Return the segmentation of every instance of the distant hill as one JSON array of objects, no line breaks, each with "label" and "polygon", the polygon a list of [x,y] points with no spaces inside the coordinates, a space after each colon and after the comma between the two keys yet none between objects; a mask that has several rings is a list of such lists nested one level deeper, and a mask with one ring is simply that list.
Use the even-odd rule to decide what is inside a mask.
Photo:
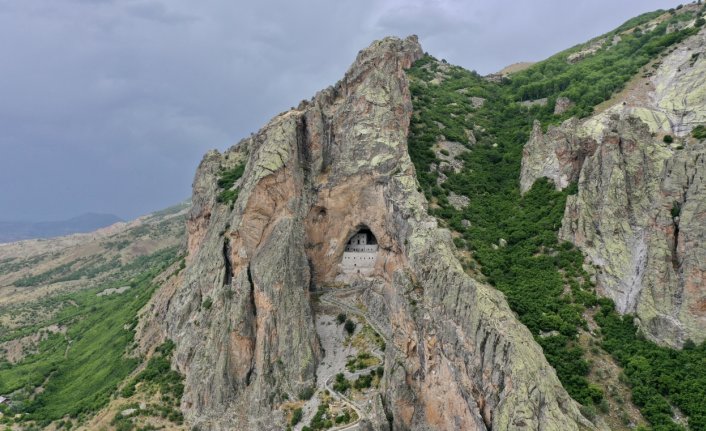
[{"label": "distant hill", "polygon": [[120,217],[110,214],[87,213],[62,221],[32,222],[26,222],[10,221],[4,222],[0,221],[0,243],[5,243],[28,239],[49,238],[77,233],[85,233],[123,221]]}]

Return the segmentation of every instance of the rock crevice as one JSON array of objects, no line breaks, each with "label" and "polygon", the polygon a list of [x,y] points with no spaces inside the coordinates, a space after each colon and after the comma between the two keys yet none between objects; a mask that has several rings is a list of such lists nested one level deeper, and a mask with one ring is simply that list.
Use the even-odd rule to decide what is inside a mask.
[{"label": "rock crevice", "polygon": [[[451,235],[428,214],[407,149],[407,134],[413,107],[404,70],[424,54],[415,37],[404,39],[386,38],[361,51],[342,81],[273,119],[261,131],[222,154],[207,153],[194,179],[194,203],[188,223],[189,253],[182,283],[170,297],[162,326],[166,336],[177,343],[173,365],[187,376],[182,404],[188,424],[215,430],[284,428],[284,403],[315,383],[316,371],[324,357],[314,322],[314,294],[325,286],[335,286],[341,275],[340,263],[348,240],[362,225],[371,230],[379,247],[374,268],[368,277],[351,281],[371,285],[365,290],[366,316],[388,336],[379,415],[385,410],[389,416],[366,422],[374,429],[382,429],[547,430],[593,429],[563,388],[528,330],[517,321],[500,292],[467,276],[454,256]],[[219,171],[247,160],[236,201],[231,206],[217,201]],[[204,308],[205,297],[213,304]]]}]

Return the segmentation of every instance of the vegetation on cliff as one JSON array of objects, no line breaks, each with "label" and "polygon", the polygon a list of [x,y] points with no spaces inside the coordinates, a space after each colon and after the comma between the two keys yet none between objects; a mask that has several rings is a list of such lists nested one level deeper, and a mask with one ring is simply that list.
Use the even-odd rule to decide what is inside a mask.
[{"label": "vegetation on cliff", "polygon": [[222,189],[218,195],[217,198],[219,202],[224,203],[232,204],[237,200],[238,194],[238,190],[234,188],[236,181],[243,175],[245,168],[245,164],[243,163],[237,165],[230,169],[226,169],[220,172],[217,184]]},{"label": "vegetation on cliff", "polygon": [[[612,302],[597,298],[589,276],[582,267],[583,255],[569,243],[558,243],[556,233],[560,226],[567,195],[575,193],[576,185],[558,193],[547,180],[538,181],[528,193],[521,195],[518,182],[523,146],[527,141],[534,121],[539,120],[545,126],[576,116],[589,116],[596,105],[608,99],[663,50],[697,32],[693,27],[669,32],[670,26],[694,17],[693,12],[674,13],[650,30],[645,24],[663,13],[657,12],[638,17],[598,39],[602,46],[576,63],[568,59],[586,47],[581,45],[567,50],[497,83],[427,55],[408,70],[415,112],[410,126],[409,149],[422,189],[430,203],[430,212],[458,233],[455,242],[458,248],[470,250],[473,258],[464,263],[472,271],[478,263],[486,279],[505,294],[511,307],[534,335],[569,393],[587,407],[602,406],[603,390],[587,379],[591,366],[576,336],[581,328],[588,330],[584,314],[588,309],[599,309],[603,348],[612,354],[623,367],[633,393],[633,400],[656,430],[684,429],[671,418],[671,404],[690,416],[689,429],[705,429],[703,399],[706,389],[706,348],[700,346],[680,352],[660,347],[639,337],[630,316],[620,317],[615,312]],[[443,160],[434,152],[436,143],[443,140],[460,142],[470,150],[457,157],[464,167],[457,171],[442,168]],[[555,113],[556,100],[566,96],[574,103],[567,111]],[[470,203],[464,208],[449,202],[451,194],[468,196]],[[529,99],[545,99],[547,103],[520,103]]]}]

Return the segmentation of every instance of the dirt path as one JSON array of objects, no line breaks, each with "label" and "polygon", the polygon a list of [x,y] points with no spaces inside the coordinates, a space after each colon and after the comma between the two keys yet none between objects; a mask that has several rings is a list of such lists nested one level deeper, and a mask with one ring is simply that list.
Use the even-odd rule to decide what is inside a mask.
[{"label": "dirt path", "polygon": [[[363,375],[369,374],[379,366],[384,366],[384,352],[375,346],[369,352],[381,362],[351,373],[346,367],[349,357],[354,356],[358,353],[357,349],[351,345],[346,346],[344,341],[346,337],[342,325],[338,324],[333,314],[322,314],[316,317],[316,326],[325,354],[324,359],[317,370],[318,392],[327,390],[335,400],[343,404],[356,412],[358,419],[351,423],[331,428],[328,431],[351,431],[359,429],[360,422],[368,417],[363,408],[347,396],[334,390],[332,386],[335,376],[339,373],[343,373],[348,380],[354,380]],[[355,316],[370,327],[387,343],[387,338],[377,326],[367,318],[363,312],[342,300],[340,296],[363,290],[360,288],[350,288],[326,289],[319,298],[321,302],[346,313]],[[294,429],[299,430],[313,418],[320,403],[319,399],[315,396],[305,404],[303,419]]]}]

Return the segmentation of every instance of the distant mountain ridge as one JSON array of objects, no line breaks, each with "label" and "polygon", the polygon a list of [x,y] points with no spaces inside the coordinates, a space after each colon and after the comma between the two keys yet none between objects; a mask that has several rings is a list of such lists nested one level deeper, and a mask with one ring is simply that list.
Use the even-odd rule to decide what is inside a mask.
[{"label": "distant mountain ridge", "polygon": [[4,243],[30,239],[45,238],[49,238],[77,233],[83,233],[88,232],[120,222],[124,220],[113,214],[91,213],[86,213],[66,220],[56,221],[34,222],[8,221],[0,221],[0,243]]}]

